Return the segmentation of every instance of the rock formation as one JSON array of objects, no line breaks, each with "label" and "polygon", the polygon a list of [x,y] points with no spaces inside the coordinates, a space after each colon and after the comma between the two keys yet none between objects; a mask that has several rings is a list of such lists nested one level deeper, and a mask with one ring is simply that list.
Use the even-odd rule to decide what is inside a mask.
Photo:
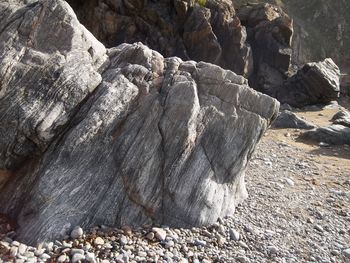
[{"label": "rock formation", "polygon": [[101,42],[110,47],[123,43],[134,43],[140,41],[159,52],[165,57],[177,56],[183,59],[210,62],[231,70],[239,74],[248,75],[252,66],[250,47],[246,42],[246,31],[236,15],[231,0],[207,0],[204,7],[194,1],[186,0],[172,0],[150,1],[137,0],[119,1],[101,0],[97,1],[91,0],[67,0],[76,12],[79,19]]},{"label": "rock formation", "polygon": [[212,223],[219,217],[233,214],[236,205],[246,197],[244,181],[244,170],[256,144],[270,123],[277,115],[279,103],[270,97],[250,89],[245,78],[211,64],[191,61],[184,62],[179,58],[167,58],[139,43],[122,45],[106,50],[78,21],[72,9],[63,0],[43,0],[27,5],[20,1],[0,2],[0,175],[3,179],[0,188],[0,211],[19,221],[18,239],[29,243],[62,237],[75,225],[86,227],[98,224],[115,225],[153,223],[181,226],[190,226]]},{"label": "rock formation", "polygon": [[315,63],[307,63],[294,75],[287,79],[283,84],[276,92],[275,96],[281,103],[286,103],[294,107],[301,107],[312,104],[323,103],[327,103],[339,97],[340,91],[340,87],[339,83],[340,73],[339,69],[332,59],[324,59],[326,60]]},{"label": "rock formation", "polygon": [[277,117],[272,124],[273,128],[286,128],[305,129],[313,129],[317,127],[313,124],[299,117],[295,114],[292,112],[287,110],[283,110],[283,111],[279,113]]},{"label": "rock formation", "polygon": [[333,145],[342,145],[346,144],[350,145],[350,112],[345,110],[341,110],[333,116],[331,120],[333,124],[327,126],[314,129],[301,134],[299,138],[317,142],[330,144]]}]

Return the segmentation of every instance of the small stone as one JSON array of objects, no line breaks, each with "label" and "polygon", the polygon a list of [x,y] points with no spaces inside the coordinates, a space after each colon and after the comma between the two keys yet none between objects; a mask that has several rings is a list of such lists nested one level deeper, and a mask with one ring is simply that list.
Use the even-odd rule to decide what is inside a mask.
[{"label": "small stone", "polygon": [[57,262],[62,263],[66,261],[67,260],[67,256],[64,254],[62,255],[61,255],[57,258]]},{"label": "small stone", "polygon": [[318,225],[314,225],[316,226],[314,227],[317,231],[322,232],[325,230],[321,227],[323,226]]},{"label": "small stone", "polygon": [[153,227],[152,230],[155,234],[155,236],[158,240],[163,241],[166,239],[166,232],[165,230],[161,228]]},{"label": "small stone", "polygon": [[84,250],[82,249],[72,248],[71,251],[71,255],[80,254],[84,255]]},{"label": "small stone", "polygon": [[350,248],[348,248],[344,250],[343,249],[343,253],[345,257],[350,258]]},{"label": "small stone", "polygon": [[143,251],[139,251],[138,254],[139,257],[143,257],[143,258],[147,257],[147,253]]},{"label": "small stone", "polygon": [[109,242],[107,243],[105,243],[103,247],[106,249],[112,249],[113,247]]},{"label": "small stone", "polygon": [[230,229],[229,232],[231,240],[238,241],[239,241],[240,237],[240,236],[239,232],[234,229]]},{"label": "small stone", "polygon": [[77,253],[73,255],[71,260],[73,263],[76,262],[85,260],[85,256],[81,254]]},{"label": "small stone", "polygon": [[174,247],[175,244],[173,240],[170,240],[166,242],[165,247],[165,248],[169,248]]},{"label": "small stone", "polygon": [[66,248],[72,248],[72,244],[65,241],[63,241],[62,244],[63,247]]},{"label": "small stone", "polygon": [[96,258],[94,253],[92,252],[87,252],[85,257],[88,262],[96,263],[94,262],[96,262]]},{"label": "small stone", "polygon": [[102,260],[101,259],[100,263],[110,263],[110,261],[106,259]]},{"label": "small stone", "polygon": [[313,224],[314,222],[315,221],[311,218],[309,218],[308,217],[307,222]]},{"label": "small stone", "polygon": [[219,246],[223,246],[225,244],[226,240],[224,237],[218,234],[216,238],[217,238],[217,242]]},{"label": "small stone", "polygon": [[122,229],[125,235],[130,236],[132,235],[132,231],[131,227],[127,226],[123,226]]},{"label": "small stone", "polygon": [[13,246],[14,246],[18,247],[20,244],[18,241],[14,241],[10,244]]},{"label": "small stone", "polygon": [[238,262],[245,263],[249,262],[249,259],[247,257],[243,256],[239,256],[236,258]]},{"label": "small stone", "polygon": [[267,248],[268,252],[270,255],[274,255],[278,253],[278,248],[275,246],[268,246]]},{"label": "small stone", "polygon": [[20,254],[24,254],[25,253],[27,249],[27,245],[24,244],[20,244],[18,248],[18,253]]},{"label": "small stone", "polygon": [[294,186],[295,185],[294,181],[290,178],[285,178],[286,183],[290,186]]},{"label": "small stone", "polygon": [[155,235],[153,232],[149,232],[146,236],[147,239],[149,240],[153,240],[153,239]]},{"label": "small stone", "polygon": [[51,256],[45,253],[43,253],[40,257],[41,259],[46,260],[47,260],[51,258]]},{"label": "small stone", "polygon": [[206,246],[207,242],[206,244],[206,241],[198,239],[196,239],[194,243],[196,246]]},{"label": "small stone", "polygon": [[339,256],[340,255],[340,251],[336,250],[332,250],[331,253],[333,256]]},{"label": "small stone", "polygon": [[249,248],[247,244],[245,242],[241,241],[239,241],[238,244],[239,246],[245,249],[248,249]]},{"label": "small stone", "polygon": [[120,239],[121,240],[119,240],[121,245],[124,246],[128,244],[128,238],[126,236],[122,235]]},{"label": "small stone", "polygon": [[10,251],[10,255],[14,257],[16,257],[16,256],[18,252],[18,247],[16,246],[12,246],[14,247],[11,247]]},{"label": "small stone", "polygon": [[83,230],[80,226],[76,226],[72,231],[70,235],[71,238],[73,239],[77,239],[82,237],[83,235]]},{"label": "small stone", "polygon": [[105,243],[103,239],[100,237],[96,237],[94,241],[94,244],[97,245],[103,245]]}]

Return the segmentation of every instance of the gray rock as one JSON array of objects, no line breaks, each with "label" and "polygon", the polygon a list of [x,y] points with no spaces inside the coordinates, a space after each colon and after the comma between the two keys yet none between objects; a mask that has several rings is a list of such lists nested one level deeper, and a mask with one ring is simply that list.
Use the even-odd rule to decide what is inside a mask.
[{"label": "gray rock", "polygon": [[279,114],[272,124],[273,128],[285,128],[304,129],[313,129],[317,126],[299,117],[294,113],[287,110],[285,110],[279,113]]},{"label": "gray rock", "polygon": [[68,259],[67,255],[63,254],[64,255],[60,255],[57,259],[57,262],[61,263],[66,261]]},{"label": "gray rock", "polygon": [[350,258],[350,248],[343,250],[343,253],[345,257]]},{"label": "gray rock", "polygon": [[[64,237],[73,225],[88,227],[95,225],[140,225],[152,221],[156,223],[184,227],[214,223],[218,218],[233,214],[235,207],[247,197],[244,180],[245,167],[263,133],[277,114],[279,103],[270,97],[250,89],[246,79],[232,72],[207,63],[184,62],[177,58],[164,59],[160,54],[139,43],[121,45],[108,51],[108,61],[105,55],[105,49],[79,23],[70,7],[62,0],[46,0],[28,6],[0,3],[1,25],[8,25],[6,30],[0,30],[0,45],[6,44],[6,49],[1,48],[2,63],[16,56],[21,62],[0,64],[0,78],[5,80],[5,96],[1,97],[0,110],[0,163],[9,170],[23,164],[23,171],[6,183],[6,187],[0,187],[0,210],[18,219],[19,225],[17,232],[18,238],[29,243]],[[28,34],[33,21],[37,21],[35,35]],[[20,55],[19,50],[25,46],[29,57]],[[3,71],[10,66],[11,78]],[[19,35],[20,41],[11,42],[12,37]],[[35,49],[26,46],[30,41],[34,43]],[[23,14],[24,22],[17,14]]]},{"label": "gray rock", "polygon": [[94,244],[97,245],[103,245],[105,243],[103,239],[100,237],[96,237],[94,241]]},{"label": "gray rock", "polygon": [[126,236],[122,235],[120,239],[120,244],[123,246],[128,244],[128,240]]},{"label": "gray rock", "polygon": [[72,239],[78,239],[78,238],[82,237],[83,233],[83,229],[81,227],[77,226],[78,227],[75,227],[72,231],[70,235]]},{"label": "gray rock", "polygon": [[338,112],[332,117],[331,121],[335,124],[337,124],[345,126],[350,128],[350,112],[346,110],[343,110]]},{"label": "gray rock", "polygon": [[281,103],[287,103],[294,107],[301,107],[312,104],[323,103],[327,103],[339,97],[340,89],[339,81],[340,77],[340,71],[337,65],[329,57],[323,61],[310,63],[305,64],[296,74],[291,77],[280,87],[275,96]]},{"label": "gray rock", "polygon": [[316,142],[321,143],[324,145],[339,145],[350,144],[350,128],[345,126],[336,124],[334,124],[327,126],[318,128],[308,131],[304,132],[298,137],[303,140],[308,140]]},{"label": "gray rock", "polygon": [[231,229],[229,230],[230,238],[235,241],[239,241],[240,237],[240,236],[239,232],[234,229]]},{"label": "gray rock", "polygon": [[85,260],[85,256],[82,254],[77,253],[73,255],[71,259],[71,262],[75,263],[76,262],[80,261]]}]

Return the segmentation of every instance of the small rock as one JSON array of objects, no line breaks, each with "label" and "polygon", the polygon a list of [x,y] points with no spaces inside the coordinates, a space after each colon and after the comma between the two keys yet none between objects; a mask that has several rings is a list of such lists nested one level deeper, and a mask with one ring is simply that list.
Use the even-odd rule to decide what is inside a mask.
[{"label": "small rock", "polygon": [[194,243],[196,246],[206,246],[207,242],[206,244],[206,241],[198,239],[196,239]]},{"label": "small rock", "polygon": [[147,239],[152,240],[153,240],[153,239],[155,235],[153,232],[149,232],[146,236]]},{"label": "small rock", "polygon": [[71,248],[71,255],[80,254],[84,255],[84,250],[82,249],[73,248],[72,250]]},{"label": "small rock", "polygon": [[51,258],[51,256],[45,253],[44,253],[39,257],[45,261]]},{"label": "small rock", "polygon": [[174,246],[175,244],[173,240],[170,240],[166,242],[165,247],[166,248],[170,248]]},{"label": "small rock", "polygon": [[294,181],[290,178],[285,178],[286,183],[290,186],[294,186],[295,185]]},{"label": "small rock", "polygon": [[67,261],[68,257],[64,254],[62,255],[61,255],[57,258],[57,262],[62,263],[66,261]]},{"label": "small rock", "polygon": [[268,246],[267,249],[268,249],[268,253],[271,255],[274,255],[278,253],[278,248],[275,246]]},{"label": "small rock", "polygon": [[247,244],[245,242],[241,241],[239,241],[238,244],[239,246],[245,249],[248,249],[249,248]]},{"label": "small rock", "polygon": [[14,246],[18,247],[20,244],[18,241],[14,241],[10,244],[13,246]]},{"label": "small rock", "polygon": [[103,239],[100,237],[96,237],[94,241],[94,244],[97,245],[103,245],[105,243]]},{"label": "small rock", "polygon": [[325,230],[321,227],[323,226],[317,225],[316,224],[314,228],[320,232],[323,232]]},{"label": "small rock", "polygon": [[66,248],[72,248],[72,244],[65,241],[63,241],[62,244],[63,247]]},{"label": "small rock", "polygon": [[77,253],[73,255],[71,260],[73,263],[76,262],[85,260],[85,256],[81,254]]},{"label": "small rock", "polygon": [[95,263],[96,261],[95,254],[92,252],[87,252],[85,257],[88,262],[92,262]]},{"label": "small rock", "polygon": [[350,248],[348,248],[344,250],[343,249],[343,253],[345,257],[350,258]]},{"label": "small rock", "polygon": [[249,259],[247,257],[243,256],[239,256],[236,258],[238,262],[244,263],[248,263],[249,261]]},{"label": "small rock", "polygon": [[27,245],[24,244],[20,244],[18,248],[18,253],[20,254],[24,254],[25,253],[27,249]]},{"label": "small rock", "polygon": [[128,244],[128,238],[126,236],[122,235],[120,239],[121,240],[119,240],[121,245],[124,246]]},{"label": "small rock", "polygon": [[166,236],[166,232],[165,230],[161,228],[153,227],[152,230],[155,234],[155,236],[158,240],[163,241],[165,240]]},{"label": "small rock", "polygon": [[82,237],[83,233],[83,229],[81,227],[77,226],[72,230],[72,231],[70,235],[71,238],[73,239],[77,239]]},{"label": "small rock", "polygon": [[16,246],[12,246],[14,247],[11,247],[10,251],[10,255],[14,257],[16,257],[18,252],[18,247]]},{"label": "small rock", "polygon": [[229,232],[231,240],[238,241],[239,241],[240,237],[240,236],[239,232],[234,229],[230,229]]}]

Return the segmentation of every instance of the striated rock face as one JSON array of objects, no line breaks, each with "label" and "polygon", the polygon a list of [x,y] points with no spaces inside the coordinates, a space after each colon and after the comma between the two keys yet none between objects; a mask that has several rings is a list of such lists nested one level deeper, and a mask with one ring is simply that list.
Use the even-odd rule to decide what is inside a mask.
[{"label": "striated rock face", "polygon": [[255,89],[263,92],[272,96],[276,96],[276,92],[280,89],[282,83],[287,78],[291,63],[291,59],[292,53],[291,44],[293,32],[293,26],[292,19],[279,8],[270,4],[249,4],[240,8],[237,13],[241,23],[247,27],[248,37],[248,43],[251,45],[253,53],[254,69],[249,78],[251,86]]},{"label": "striated rock face", "polygon": [[155,1],[133,0],[121,1],[99,0],[68,0],[77,14],[80,21],[101,41],[109,47],[124,43],[134,43],[140,41],[159,52],[164,56],[177,56],[183,59],[189,59],[213,63],[240,74],[249,75],[252,65],[250,48],[246,41],[246,31],[236,15],[231,0],[207,0],[205,6],[201,6],[190,0],[167,0]]},{"label": "striated rock face", "polygon": [[157,223],[185,227],[211,223],[224,216],[232,214],[236,205],[242,201],[247,195],[244,183],[244,170],[257,142],[278,112],[278,101],[250,89],[246,79],[232,72],[208,63],[184,62],[178,58],[167,58],[139,43],[122,45],[107,50],[78,22],[72,9],[63,0],[45,0],[29,5],[0,3],[0,42],[3,46],[0,50],[0,92],[0,174],[5,182],[0,184],[0,211],[18,220],[18,239],[29,243],[62,237],[75,225],[86,227],[98,224],[113,225],[138,225],[144,223]]},{"label": "striated rock face", "polygon": [[339,97],[340,89],[339,81],[340,73],[338,66],[334,63],[332,59],[324,59],[326,60],[315,63],[306,63],[296,74],[289,78],[277,92],[275,96],[280,102],[289,104],[295,107],[301,107],[309,104],[326,103],[331,101]]}]

